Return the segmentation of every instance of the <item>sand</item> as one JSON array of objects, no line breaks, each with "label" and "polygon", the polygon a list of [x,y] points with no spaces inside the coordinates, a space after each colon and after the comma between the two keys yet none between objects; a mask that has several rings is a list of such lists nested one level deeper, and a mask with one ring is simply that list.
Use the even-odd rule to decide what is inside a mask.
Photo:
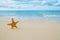
[{"label": "sand", "polygon": [[[14,29],[11,29],[11,27],[7,25],[9,23],[11,22],[11,19],[9,20],[7,18],[5,19],[2,18],[2,19],[0,19],[0,40],[60,40],[60,23],[56,23],[56,22],[40,21],[40,20],[19,20],[20,22],[17,24],[18,28],[16,29],[15,27]],[[16,20],[16,21],[18,21]],[[3,19],[3,20],[2,19]]]}]

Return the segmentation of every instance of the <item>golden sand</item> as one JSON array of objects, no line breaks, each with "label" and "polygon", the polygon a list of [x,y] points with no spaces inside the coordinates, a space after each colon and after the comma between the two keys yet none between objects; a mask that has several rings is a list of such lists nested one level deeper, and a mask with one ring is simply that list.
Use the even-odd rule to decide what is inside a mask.
[{"label": "golden sand", "polygon": [[20,20],[20,21],[17,25],[18,28],[16,29],[11,29],[11,27],[7,25],[11,20],[7,21],[5,21],[1,20],[0,23],[0,40],[60,40],[60,23],[54,23],[46,21],[41,21],[35,20],[37,21],[33,20]]}]

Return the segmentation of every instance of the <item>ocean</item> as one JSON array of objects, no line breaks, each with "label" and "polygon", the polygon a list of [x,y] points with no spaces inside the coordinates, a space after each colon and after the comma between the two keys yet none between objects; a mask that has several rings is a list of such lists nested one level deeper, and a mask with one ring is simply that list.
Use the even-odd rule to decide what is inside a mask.
[{"label": "ocean", "polygon": [[29,19],[38,20],[42,20],[40,19],[45,20],[55,22],[60,22],[60,10],[15,10],[11,11],[10,9],[10,11],[6,10],[4,11],[0,11],[0,17],[4,17],[7,16],[7,17],[11,16],[15,16],[20,17],[18,18],[25,20],[23,19],[28,19],[31,20]]}]

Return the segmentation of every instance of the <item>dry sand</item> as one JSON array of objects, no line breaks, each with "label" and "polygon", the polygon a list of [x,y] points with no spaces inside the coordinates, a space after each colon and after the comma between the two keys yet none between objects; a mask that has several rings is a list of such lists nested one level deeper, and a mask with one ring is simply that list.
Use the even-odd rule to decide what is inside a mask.
[{"label": "dry sand", "polygon": [[0,40],[60,40],[60,23],[53,23],[55,22],[52,23],[47,21],[43,21],[33,20],[19,20],[21,21],[17,24],[18,28],[16,29],[11,29],[10,26],[6,25],[9,23],[10,23],[11,20],[6,21],[8,20],[6,19],[1,20],[0,18]]}]

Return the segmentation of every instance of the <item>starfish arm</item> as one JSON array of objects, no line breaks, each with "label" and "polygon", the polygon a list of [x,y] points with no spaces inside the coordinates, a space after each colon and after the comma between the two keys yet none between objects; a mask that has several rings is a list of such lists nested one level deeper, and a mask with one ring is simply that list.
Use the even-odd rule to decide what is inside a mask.
[{"label": "starfish arm", "polygon": [[12,17],[12,22],[14,22],[14,19]]},{"label": "starfish arm", "polygon": [[8,24],[6,25],[10,25],[12,24]]},{"label": "starfish arm", "polygon": [[20,21],[15,22],[18,23]]},{"label": "starfish arm", "polygon": [[18,27],[16,26],[15,26],[16,28]]},{"label": "starfish arm", "polygon": [[10,28],[13,29],[13,27]]}]

